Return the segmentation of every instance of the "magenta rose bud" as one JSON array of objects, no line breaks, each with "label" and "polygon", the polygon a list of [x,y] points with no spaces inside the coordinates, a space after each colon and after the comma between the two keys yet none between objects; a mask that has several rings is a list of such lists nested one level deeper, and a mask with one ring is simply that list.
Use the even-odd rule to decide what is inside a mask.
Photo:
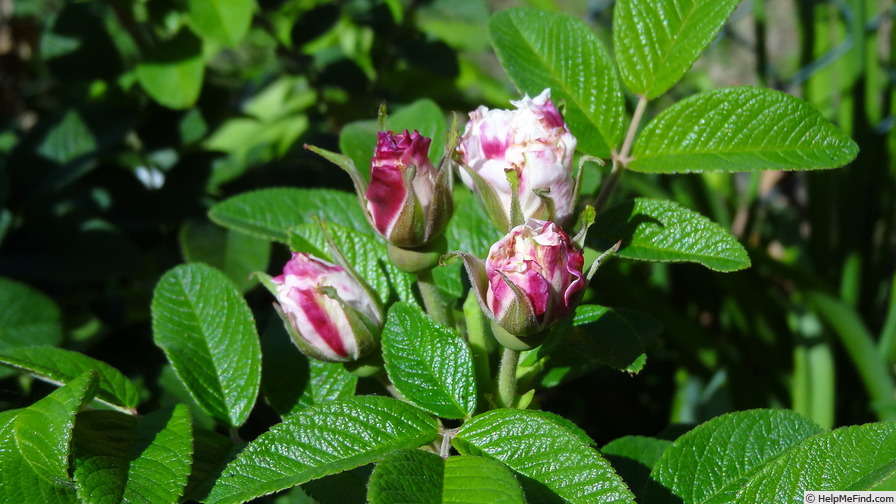
[{"label": "magenta rose bud", "polygon": [[287,262],[281,275],[271,279],[276,291],[280,314],[294,342],[301,351],[312,358],[333,362],[350,362],[360,359],[375,346],[383,320],[381,310],[369,291],[349,272],[340,266],[304,253],[293,253],[292,259]]},{"label": "magenta rose bud", "polygon": [[520,101],[511,101],[517,110],[490,110],[482,106],[471,113],[457,149],[464,169],[460,171],[463,182],[479,195],[492,219],[501,229],[508,230],[513,224],[513,192],[507,171],[515,172],[518,183],[516,195],[523,220],[533,218],[565,223],[573,212],[575,203],[575,183],[572,172],[573,156],[577,143],[550,98],[550,89],[546,89],[538,96],[532,99],[527,95]]},{"label": "magenta rose bud", "polygon": [[375,228],[387,241],[399,247],[412,248],[427,244],[442,233],[453,211],[453,202],[450,192],[450,182],[433,166],[428,157],[431,140],[419,134],[416,130],[410,133],[406,130],[402,133],[379,132],[377,145],[371,165],[370,183],[365,192],[368,213]]}]

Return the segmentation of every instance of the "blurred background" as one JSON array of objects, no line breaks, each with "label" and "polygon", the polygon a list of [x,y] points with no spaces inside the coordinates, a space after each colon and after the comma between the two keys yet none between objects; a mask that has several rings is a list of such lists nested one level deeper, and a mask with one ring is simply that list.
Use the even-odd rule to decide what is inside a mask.
[{"label": "blurred background", "polygon": [[[425,98],[462,117],[480,104],[506,109],[518,95],[489,47],[488,14],[514,5],[561,11],[587,20],[611,48],[612,0],[332,0],[0,0],[0,321],[0,348],[33,343],[55,344],[86,353],[121,369],[141,387],[147,409],[184,398],[161,351],[152,344],[149,307],[154,285],[166,270],[185,261],[204,261],[229,273],[253,306],[269,311],[270,298],[246,278],[249,272],[282,263],[287,250],[212,224],[205,214],[213,204],[235,194],[272,186],[352,188],[346,174],[301,147],[307,143],[338,151],[338,134],[348,124],[373,119],[384,99],[392,110]],[[823,172],[657,176],[625,173],[614,199],[637,195],[672,199],[730,229],[748,249],[754,267],[738,273],[716,273],[694,265],[612,261],[597,275],[590,300],[612,307],[642,309],[664,327],[647,346],[647,365],[635,376],[605,368],[537,394],[542,407],[572,419],[601,444],[626,434],[666,436],[727,411],[755,408],[792,408],[826,427],[896,418],[893,377],[896,360],[896,138],[893,132],[894,44],[892,0],[744,0],[725,30],[679,84],[648,108],[648,116],[693,93],[729,85],[763,85],[805,98],[860,143],[859,159],[845,168]],[[0,410],[25,406],[52,388],[0,369]],[[246,431],[266,429],[274,417],[261,402]],[[587,191],[599,189],[597,172],[589,174]]]}]

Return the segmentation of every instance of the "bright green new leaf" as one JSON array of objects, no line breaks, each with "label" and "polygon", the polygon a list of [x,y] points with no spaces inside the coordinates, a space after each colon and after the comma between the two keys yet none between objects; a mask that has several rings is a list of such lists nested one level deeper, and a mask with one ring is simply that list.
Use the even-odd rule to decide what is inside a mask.
[{"label": "bright green new leaf", "polygon": [[323,189],[272,188],[243,193],[228,199],[214,206],[208,213],[211,220],[223,226],[274,241],[289,243],[289,230],[301,224],[311,222],[317,217],[328,222],[342,225],[364,233],[372,234],[373,230],[369,225],[355,195],[345,192]]},{"label": "bright green new leaf", "polygon": [[[854,491],[874,489],[877,484],[896,474],[896,422],[882,422],[841,428],[809,438],[763,467],[752,476],[738,491],[737,502],[802,502],[805,489],[825,491]],[[728,501],[718,500],[713,502],[717,504]]]},{"label": "bright green new leaf", "polygon": [[202,51],[202,41],[185,28],[172,39],[162,42],[150,49],[141,62],[136,66],[136,77],[144,89],[156,102],[173,109],[186,109],[195,104],[202,86],[205,68]]},{"label": "bright green new leaf", "polygon": [[[422,135],[431,139],[429,158],[436,168],[445,152],[445,141],[447,126],[444,114],[436,103],[428,99],[422,99],[387,115],[386,130],[399,133],[405,130],[417,130]],[[378,120],[366,120],[349,123],[341,130],[339,138],[339,147],[343,154],[351,158],[358,170],[369,180],[371,161],[377,144]]]},{"label": "bright green new leaf", "polygon": [[622,245],[617,255],[629,259],[664,262],[696,262],[713,270],[725,272],[741,270],[750,266],[750,260],[745,249],[729,231],[696,212],[687,209],[672,201],[643,198],[636,198],[613,207],[601,213],[588,233],[588,244],[598,250],[605,250],[621,239]]},{"label": "bright green new leaf", "polygon": [[695,95],[679,102],[663,111],[644,128],[635,144],[632,161],[627,165],[631,170],[655,173],[668,173],[714,171],[801,170],[836,168],[852,161],[859,151],[856,143],[826,119],[807,102],[778,91],[749,87],[735,87],[715,90]]},{"label": "bright green new leaf", "polygon": [[316,479],[370,463],[396,450],[417,448],[436,439],[438,428],[435,418],[413,406],[391,398],[376,396],[357,396],[349,399],[329,402],[295,413],[253,441],[227,466],[206,500],[206,504],[239,503]]},{"label": "bright green new leaf", "polygon": [[525,502],[522,491],[512,472],[503,464],[494,460],[475,456],[455,456],[444,460],[437,455],[419,450],[403,450],[391,454],[378,464],[371,475],[368,487],[368,503],[373,504],[399,504],[412,502],[416,504],[521,504]]},{"label": "bright green new leaf", "polygon": [[[723,415],[702,424],[678,439],[666,450],[649,475],[658,486],[650,488],[651,503],[669,502],[668,492],[675,495],[685,504],[732,502],[736,495],[747,481],[760,473],[764,467],[810,437],[823,432],[814,422],[789,410],[751,410]],[[771,499],[750,502],[784,502],[788,499]],[[823,489],[819,487],[805,486],[800,489],[800,500],[804,489]],[[823,453],[820,449],[815,455]]]},{"label": "bright green new leaf", "polygon": [[191,28],[201,37],[208,40],[226,47],[234,47],[245,37],[251,24],[256,4],[255,0],[187,0],[187,7]]},{"label": "bright green new leaf", "polygon": [[96,379],[96,374],[90,370],[27,408],[0,412],[0,502],[33,502],[61,504],[74,504],[79,502],[68,474],[69,453],[76,413],[91,399]]},{"label": "bright green new leaf", "polygon": [[223,228],[211,222],[198,220],[185,222],[180,231],[180,244],[185,260],[189,262],[203,262],[224,272],[243,293],[256,285],[257,281],[249,276],[256,271],[265,271],[268,265],[271,247],[269,241],[242,232]]},{"label": "bright green new leaf", "polygon": [[555,502],[558,497],[571,504],[622,503],[633,503],[633,495],[608,463],[593,447],[593,442],[579,429],[567,420],[549,413],[531,410],[497,409],[475,417],[460,428],[453,442],[460,453],[485,456],[499,460],[516,472],[526,477],[523,488],[531,502],[533,495],[552,496]]},{"label": "bright green new leaf", "polygon": [[0,277],[0,349],[10,348],[33,345],[56,345],[61,341],[62,333],[59,308],[49,297],[25,284],[9,279]]},{"label": "bright green new leaf", "polygon": [[551,88],[551,95],[555,103],[565,103],[565,119],[571,131],[578,140],[578,149],[590,155],[606,158],[610,156],[611,150],[620,144],[623,132],[624,106],[623,96],[614,65],[607,51],[592,29],[581,20],[566,15],[525,8],[518,8],[499,12],[492,17],[489,25],[492,42],[506,71],[520,90],[534,97],[547,88]]},{"label": "bright green new leaf", "polygon": [[82,406],[92,398],[95,390],[97,374],[92,371],[88,371],[72,380],[49,395],[28,407],[21,410],[15,419],[12,435],[18,452],[30,468],[38,475],[52,483],[64,485],[71,480],[68,474],[68,456],[76,414]]},{"label": "bright green new leaf", "polygon": [[96,395],[94,399],[117,409],[134,410],[139,402],[139,394],[133,383],[115,368],[81,353],[54,347],[42,345],[29,347],[11,348],[0,351],[0,364],[31,375],[48,382],[58,384],[66,383],[88,371],[92,370],[96,372],[98,377]]},{"label": "bright green new leaf", "polygon": [[613,40],[620,73],[624,83],[633,93],[652,99],[662,94],[674,85],[694,63],[724,25],[740,0],[617,0],[613,15]]},{"label": "bright green new leaf", "polygon": [[193,443],[191,420],[187,405],[157,410],[141,418],[110,411],[85,411],[78,415],[73,445],[73,465],[77,493],[83,502],[108,504],[127,503],[160,504],[176,504],[183,493],[191,470]]},{"label": "bright green new leaf", "polygon": [[240,426],[249,415],[259,390],[261,355],[253,317],[245,301],[232,283],[218,270],[200,263],[179,266],[167,272],[156,286],[151,306],[155,344],[164,350],[177,375],[201,407],[220,422],[232,427]]},{"label": "bright green new leaf", "polygon": [[417,307],[406,303],[396,303],[389,311],[382,336],[382,350],[386,370],[393,384],[403,396],[416,405],[441,417],[454,419],[469,418],[476,407],[476,383],[471,351],[463,339],[454,331],[435,322]]}]

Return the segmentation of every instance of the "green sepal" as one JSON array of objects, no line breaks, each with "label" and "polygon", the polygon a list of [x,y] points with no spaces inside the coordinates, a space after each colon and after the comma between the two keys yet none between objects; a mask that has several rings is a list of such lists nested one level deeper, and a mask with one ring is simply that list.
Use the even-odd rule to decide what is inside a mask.
[{"label": "green sepal", "polygon": [[587,205],[580,215],[579,220],[582,226],[579,232],[573,239],[580,250],[584,250],[587,231],[594,222],[596,218],[596,211],[594,207],[590,205]]},{"label": "green sepal", "polygon": [[382,303],[388,300],[381,300],[378,294],[357,272],[352,265],[344,256],[341,250],[336,244],[325,221],[315,218],[320,227],[327,245],[328,250],[334,262],[348,272],[351,277],[359,284],[368,296],[373,300],[375,307],[380,314],[383,321],[385,318],[385,311]]},{"label": "green sepal", "polygon": [[402,209],[397,220],[393,226],[389,236],[385,237],[390,243],[402,247],[411,248],[419,246],[425,242],[426,234],[426,219],[413,187],[413,181],[417,174],[416,166],[410,164],[403,173],[403,180],[405,187],[405,199],[402,205]]},{"label": "green sepal", "polygon": [[504,316],[499,321],[496,317],[495,319],[506,331],[518,338],[527,338],[533,336],[541,329],[536,317],[534,308],[529,299],[502,271],[497,272],[514,294],[514,302],[511,303]]},{"label": "green sepal", "polygon": [[309,150],[321,156],[344,170],[350,176],[356,191],[361,208],[371,227],[375,227],[372,217],[368,211],[366,201],[367,183],[362,175],[355,165],[353,160],[347,156],[329,151],[315,146],[306,144],[305,149]]},{"label": "green sepal", "polygon": [[461,163],[460,165],[472,179],[475,187],[475,191],[483,205],[488,216],[499,230],[503,233],[509,232],[511,228],[511,222],[494,188],[484,180],[484,178],[472,169]]},{"label": "green sepal", "polygon": [[[511,189],[511,198],[510,219],[511,229],[517,226],[523,225],[525,222],[525,218],[522,212],[519,199],[519,175],[514,168],[509,169],[505,169],[505,175]],[[549,221],[553,219],[545,219]]]}]

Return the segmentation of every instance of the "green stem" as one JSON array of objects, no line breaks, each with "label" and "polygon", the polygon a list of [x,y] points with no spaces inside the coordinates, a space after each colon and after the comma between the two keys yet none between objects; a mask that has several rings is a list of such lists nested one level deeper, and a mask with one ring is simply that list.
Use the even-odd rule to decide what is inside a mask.
[{"label": "green stem", "polygon": [[[489,352],[490,348],[488,337],[488,322],[479,304],[475,294],[472,288],[463,306],[463,310],[466,324],[467,338],[472,353],[477,382],[479,385],[478,390],[483,390],[491,381]],[[486,401],[480,401],[479,405],[485,405]]]},{"label": "green stem", "polygon": [[638,128],[645,113],[648,100],[645,96],[639,96],[639,100],[637,104],[630,124],[621,148],[619,152],[613,152],[613,168],[607,180],[603,184],[600,192],[595,201],[594,208],[598,213],[605,206],[621,175],[629,162],[631,161],[630,154]]},{"label": "green stem", "polygon": [[433,278],[432,269],[426,269],[417,273],[417,280],[427,313],[437,322],[448,327],[454,327],[454,318],[453,313],[449,306],[445,303],[440,294]]},{"label": "green stem", "polygon": [[498,396],[499,404],[503,407],[511,408],[515,407],[517,399],[517,380],[516,376],[519,360],[520,352],[505,348],[501,360],[498,381]]}]

